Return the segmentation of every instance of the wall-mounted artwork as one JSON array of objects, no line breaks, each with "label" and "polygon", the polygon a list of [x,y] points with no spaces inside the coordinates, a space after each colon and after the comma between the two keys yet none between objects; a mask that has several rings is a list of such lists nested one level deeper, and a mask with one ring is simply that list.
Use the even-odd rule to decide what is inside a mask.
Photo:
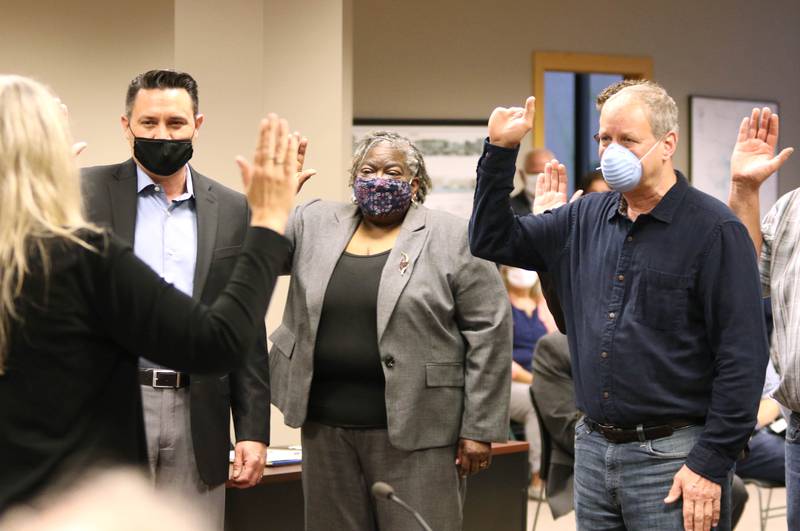
[{"label": "wall-mounted artwork", "polygon": [[433,182],[433,188],[425,202],[426,207],[445,211],[466,219],[471,215],[477,163],[482,152],[484,139],[487,135],[487,122],[480,120],[404,120],[380,119],[355,119],[353,129],[353,146],[368,132],[383,130],[395,131],[411,139],[423,154],[427,170]]},{"label": "wall-mounted artwork", "polygon": [[[769,101],[736,99],[699,96],[690,96],[690,176],[693,186],[727,203],[730,184],[730,160],[742,119],[750,115],[753,108],[769,107],[773,113],[778,113],[778,103]],[[777,174],[770,177],[762,186],[760,192],[760,205],[762,218],[778,198],[778,178]]]}]

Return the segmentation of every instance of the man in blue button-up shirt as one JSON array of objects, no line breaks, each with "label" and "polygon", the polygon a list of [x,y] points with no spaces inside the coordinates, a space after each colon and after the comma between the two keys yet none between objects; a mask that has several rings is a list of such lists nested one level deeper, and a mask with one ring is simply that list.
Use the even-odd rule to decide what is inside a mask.
[{"label": "man in blue button-up shirt", "polygon": [[[207,304],[213,302],[224,287],[232,271],[249,225],[249,210],[244,196],[203,175],[189,163],[193,154],[192,144],[205,118],[199,111],[197,83],[189,74],[167,70],[154,70],[138,75],[128,86],[125,114],[120,117],[123,132],[133,151],[133,157],[124,163],[83,169],[83,195],[90,220],[109,227],[134,248],[135,254],[166,280],[187,294]],[[269,432],[270,389],[265,329],[262,324],[258,338],[245,355],[242,367],[229,373],[195,374],[165,370],[148,359],[148,352],[138,352],[143,409],[150,469],[154,485],[178,491],[204,511],[207,525],[220,530],[224,527],[225,482],[229,479],[230,418],[232,414],[236,440],[231,484],[242,489],[256,485],[263,475]]]},{"label": "man in blue button-up shirt", "polygon": [[[524,108],[496,109],[489,120],[489,140],[480,161],[470,233],[471,249],[477,256],[517,267],[551,272],[564,311],[572,360],[577,405],[588,418],[576,428],[576,513],[580,529],[618,528],[703,529],[730,527],[727,492],[734,461],[745,446],[754,425],[768,355],[755,256],[746,229],[724,204],[690,187],[684,176],[673,169],[672,160],[678,141],[676,104],[659,85],[647,83],[622,89],[602,106],[598,138],[600,159],[611,145],[630,151],[626,180],[618,185],[627,191],[593,194],[541,215],[514,216],[508,202],[519,143],[533,125],[533,97]],[[566,175],[556,161],[545,171],[544,189],[565,195]],[[621,159],[604,159],[609,168]],[[637,161],[641,169],[638,182],[635,178]]]}]

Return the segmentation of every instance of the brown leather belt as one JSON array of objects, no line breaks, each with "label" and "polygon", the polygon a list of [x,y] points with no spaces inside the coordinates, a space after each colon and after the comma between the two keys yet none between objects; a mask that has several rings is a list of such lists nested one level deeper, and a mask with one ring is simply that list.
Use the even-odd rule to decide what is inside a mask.
[{"label": "brown leather belt", "polygon": [[139,383],[142,385],[152,386],[154,388],[161,388],[176,389],[188,386],[190,382],[190,375],[187,373],[183,373],[170,370],[156,369],[139,369]]},{"label": "brown leather belt", "polygon": [[657,424],[639,425],[633,428],[625,427],[621,427],[599,423],[585,416],[584,423],[591,431],[595,431],[601,434],[610,442],[620,444],[632,442],[643,442],[650,440],[671,436],[677,429],[704,424],[703,420],[679,419],[670,420]]}]

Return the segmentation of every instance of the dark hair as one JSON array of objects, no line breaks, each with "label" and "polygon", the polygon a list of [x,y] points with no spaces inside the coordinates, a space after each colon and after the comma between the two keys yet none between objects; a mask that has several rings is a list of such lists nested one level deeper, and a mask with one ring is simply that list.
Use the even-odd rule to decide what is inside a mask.
[{"label": "dark hair", "polygon": [[579,188],[586,194],[589,188],[595,181],[600,180],[604,180],[603,176],[602,171],[598,170],[594,170],[586,174],[582,177],[580,181]]},{"label": "dark hair", "polygon": [[130,118],[135,99],[140,89],[168,89],[173,88],[186,90],[191,98],[193,106],[193,111],[194,115],[198,114],[199,107],[197,83],[193,77],[188,73],[169,70],[151,70],[144,73],[137,75],[130,83],[127,90],[125,106],[126,117]]}]

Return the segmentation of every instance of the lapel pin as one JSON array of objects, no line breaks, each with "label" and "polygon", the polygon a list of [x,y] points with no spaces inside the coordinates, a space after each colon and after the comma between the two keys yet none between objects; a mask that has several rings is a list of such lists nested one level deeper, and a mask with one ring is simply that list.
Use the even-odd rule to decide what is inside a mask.
[{"label": "lapel pin", "polygon": [[408,268],[409,264],[409,257],[407,253],[403,252],[401,252],[401,257],[399,265],[399,269],[401,276],[404,275]]}]

